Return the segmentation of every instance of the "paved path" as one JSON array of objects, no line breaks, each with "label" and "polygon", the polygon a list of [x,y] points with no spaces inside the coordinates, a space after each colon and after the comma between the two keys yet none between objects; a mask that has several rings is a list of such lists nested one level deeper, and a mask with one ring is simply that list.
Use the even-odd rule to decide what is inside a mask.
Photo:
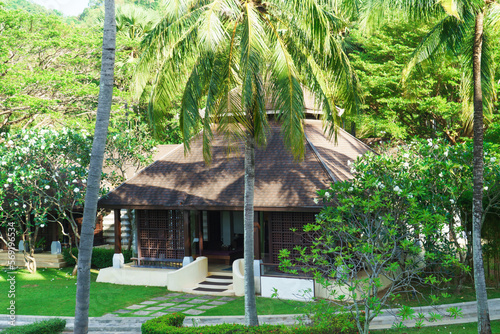
[{"label": "paved path", "polygon": [[[204,311],[203,306],[219,306],[235,298],[231,297],[198,296],[182,294],[168,294],[163,297],[158,297],[103,316],[89,319],[89,333],[111,334],[140,333],[140,328],[142,323],[154,317],[164,314],[176,312],[182,312],[189,315],[190,310]],[[425,326],[432,326],[476,322],[476,302],[465,302],[461,303],[414,308],[415,312],[425,314]],[[185,317],[184,326],[193,326],[210,325],[222,323],[244,323],[244,316],[230,316],[218,317],[196,315]],[[398,310],[386,310],[383,314],[373,320],[370,329],[383,329],[390,328],[394,322],[400,322],[395,316]],[[296,321],[296,315],[268,315],[259,317],[260,323],[293,325]],[[489,300],[490,316],[492,320],[500,320],[500,298]],[[15,322],[19,325],[57,317],[41,316],[17,316]],[[463,317],[455,319],[446,316],[448,307],[457,307],[461,309]],[[444,315],[441,320],[433,322],[428,321],[430,313],[438,313]],[[8,327],[8,315],[0,315],[0,329]],[[73,317],[58,317],[67,320],[67,333],[71,333],[73,326]],[[415,324],[415,320],[403,322],[410,327]],[[146,311],[148,316],[142,316]],[[219,303],[214,304],[217,300]]]}]

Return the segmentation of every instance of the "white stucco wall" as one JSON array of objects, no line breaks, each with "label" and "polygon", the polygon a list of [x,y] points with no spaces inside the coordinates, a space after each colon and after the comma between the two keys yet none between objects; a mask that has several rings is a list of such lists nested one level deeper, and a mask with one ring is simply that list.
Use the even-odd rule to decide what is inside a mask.
[{"label": "white stucco wall", "polygon": [[310,301],[314,296],[314,280],[309,279],[277,277],[261,276],[261,295],[264,297],[272,297],[276,289],[279,298],[282,299],[306,301]]}]

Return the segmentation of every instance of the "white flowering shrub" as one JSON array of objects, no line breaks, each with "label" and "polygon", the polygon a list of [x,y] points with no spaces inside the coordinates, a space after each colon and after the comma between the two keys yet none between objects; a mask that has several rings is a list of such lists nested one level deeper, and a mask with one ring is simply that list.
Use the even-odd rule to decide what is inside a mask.
[{"label": "white flowering shrub", "polygon": [[[0,206],[0,225],[5,226],[15,227],[19,238],[23,240],[29,245],[29,249],[25,252],[25,261],[29,270],[36,271],[36,266],[33,257],[34,249],[39,229],[45,227],[48,222],[57,222],[62,226],[62,221],[68,221],[75,227],[74,213],[82,209],[86,187],[87,171],[90,157],[92,138],[88,133],[73,130],[63,129],[62,131],[46,130],[35,130],[15,132],[10,134],[2,133],[0,139]],[[77,227],[74,232],[78,233]]]},{"label": "white flowering shrub", "polygon": [[[468,257],[471,247],[467,227],[471,209],[472,177],[472,146],[466,143],[449,146],[439,140],[416,141],[389,154],[376,155],[369,153],[350,163],[353,179],[345,182],[336,182],[328,189],[318,191],[318,201],[323,201],[325,205],[315,222],[304,227],[313,246],[294,248],[302,255],[291,262],[289,249],[280,253],[282,269],[294,273],[301,271],[311,275],[328,290],[333,301],[354,315],[357,320],[359,333],[368,333],[370,321],[381,312],[383,306],[390,306],[392,298],[407,291],[413,296],[439,301],[439,296],[423,296],[416,287],[427,285],[438,286],[455,278],[457,282],[470,271]],[[499,150],[485,150],[485,209],[499,208],[500,179]]]}]

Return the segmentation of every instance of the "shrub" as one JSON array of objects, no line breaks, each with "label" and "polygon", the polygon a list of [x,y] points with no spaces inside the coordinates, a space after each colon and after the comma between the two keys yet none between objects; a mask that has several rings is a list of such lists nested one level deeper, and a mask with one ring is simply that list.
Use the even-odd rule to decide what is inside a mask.
[{"label": "shrub", "polygon": [[[112,267],[112,261],[114,253],[114,249],[97,248],[93,248],[92,255],[91,263],[92,267],[100,269],[101,268]],[[65,261],[69,266],[75,266],[75,261],[69,253],[69,249],[64,249],[62,253]],[[130,258],[132,257],[132,251],[126,250],[122,250],[124,257],[125,263],[130,262]],[[72,249],[72,253],[78,258],[78,250],[76,247]]]},{"label": "shrub", "polygon": [[14,326],[6,329],[1,333],[10,334],[54,334],[63,332],[66,326],[66,320],[56,318],[31,324],[19,326]]},{"label": "shrub", "polygon": [[256,327],[248,327],[244,325],[236,324],[223,324],[211,326],[189,327],[181,327],[185,316],[181,314],[174,314],[162,316],[145,322],[141,328],[142,334],[196,334],[200,333],[207,334],[264,334],[268,333],[281,334],[335,334],[339,333],[346,334],[357,333],[357,330],[349,326],[345,327],[347,321],[354,325],[353,319],[349,319],[348,315],[339,315],[338,320],[333,316],[329,318],[334,321],[331,323],[322,322],[317,326],[298,326],[288,327],[281,325],[263,325]]}]

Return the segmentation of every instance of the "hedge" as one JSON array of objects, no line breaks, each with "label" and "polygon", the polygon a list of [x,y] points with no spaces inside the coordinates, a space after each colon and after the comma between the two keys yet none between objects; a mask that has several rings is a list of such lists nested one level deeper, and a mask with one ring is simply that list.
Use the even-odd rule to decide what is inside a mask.
[{"label": "hedge", "polygon": [[[114,249],[97,248],[93,248],[92,253],[91,266],[98,269],[110,267],[114,264],[112,261],[114,253]],[[69,249],[64,249],[62,253],[65,261],[69,266],[75,266],[75,260],[69,253]],[[130,262],[130,258],[132,257],[132,251],[126,250],[122,250],[125,262],[126,263]],[[72,252],[75,257],[78,257],[78,249],[76,248],[72,248]]]},{"label": "hedge", "polygon": [[[206,334],[263,334],[267,333],[282,334],[347,334],[358,333],[353,320],[350,316],[342,314],[338,314],[338,320],[328,324],[323,323],[317,326],[308,326],[300,325],[288,327],[283,325],[262,325],[255,327],[248,327],[244,325],[234,324],[223,324],[211,326],[187,327],[181,327],[185,316],[181,314],[174,313],[149,320],[142,324],[141,329],[141,334],[197,334],[201,333]],[[350,325],[346,326],[347,322]]]},{"label": "hedge", "polygon": [[62,333],[66,326],[66,320],[56,318],[48,320],[26,325],[9,327],[2,332],[2,334],[51,334]]}]

